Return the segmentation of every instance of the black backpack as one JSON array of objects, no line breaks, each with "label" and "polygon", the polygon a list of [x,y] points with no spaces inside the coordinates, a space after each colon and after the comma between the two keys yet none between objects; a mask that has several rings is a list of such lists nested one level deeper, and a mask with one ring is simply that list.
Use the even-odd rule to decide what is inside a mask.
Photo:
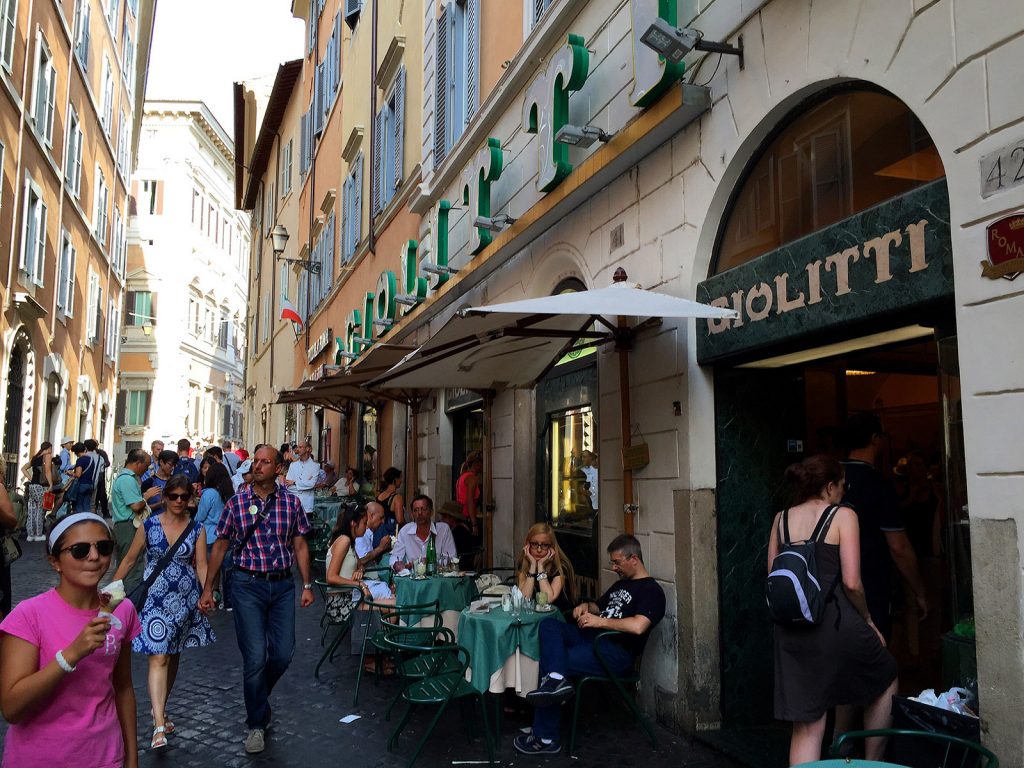
[{"label": "black backpack", "polygon": [[823,541],[839,506],[830,504],[822,513],[810,538],[800,543],[791,543],[788,527],[788,510],[783,510],[779,530],[779,551],[773,560],[765,585],[765,594],[769,611],[775,622],[789,626],[816,625],[821,622],[827,603],[831,600],[840,575],[839,571],[826,592],[818,580],[815,558],[815,542]]}]

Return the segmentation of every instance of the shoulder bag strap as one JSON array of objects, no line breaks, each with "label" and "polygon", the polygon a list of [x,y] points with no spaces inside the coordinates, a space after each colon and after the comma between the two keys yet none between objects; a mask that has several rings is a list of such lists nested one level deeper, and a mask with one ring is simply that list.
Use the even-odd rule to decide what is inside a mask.
[{"label": "shoulder bag strap", "polygon": [[788,508],[785,508],[782,512],[778,534],[779,534],[779,540],[780,548],[790,542],[790,536],[788,526]]},{"label": "shoulder bag strap", "polygon": [[244,535],[235,551],[236,555],[240,555],[244,550],[256,530],[267,517],[269,517],[269,513],[266,512],[264,506],[264,513],[258,514],[256,521],[253,525]]},{"label": "shoulder bag strap", "polygon": [[155,581],[156,579],[169,564],[194,528],[194,524],[190,521],[186,526],[184,530],[175,541],[167,550],[157,563],[153,570],[137,589],[141,589],[142,593],[145,594]]}]

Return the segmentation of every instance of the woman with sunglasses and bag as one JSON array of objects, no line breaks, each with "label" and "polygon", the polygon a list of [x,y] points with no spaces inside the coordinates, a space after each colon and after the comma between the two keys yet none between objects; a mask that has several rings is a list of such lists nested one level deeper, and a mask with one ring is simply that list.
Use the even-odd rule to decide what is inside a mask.
[{"label": "woman with sunglasses and bag", "polygon": [[104,612],[98,586],[109,566],[115,543],[106,521],[93,513],[74,513],[57,523],[48,539],[49,563],[59,575],[58,587],[20,603],[0,625],[0,709],[10,725],[4,741],[3,768],[70,768],[87,764],[99,768],[137,768],[136,701],[131,676],[131,656],[127,642],[139,634],[139,622],[131,602],[126,600]]},{"label": "woman with sunglasses and bag", "polygon": [[[142,633],[132,643],[133,651],[149,656],[148,683],[154,728],[150,747],[157,750],[167,746],[167,737],[176,727],[166,716],[166,704],[177,675],[181,650],[211,645],[216,639],[207,617],[199,611],[198,603],[207,568],[206,532],[203,525],[191,519],[187,508],[194,491],[187,474],[171,476],[164,487],[162,495],[165,508],[163,513],[149,517],[139,529],[128,551],[118,567],[115,579],[121,579],[129,573],[145,548],[147,559],[143,585],[150,583],[140,615]],[[171,547],[177,547],[163,570],[156,572]]]},{"label": "woman with sunglasses and bag", "polygon": [[[28,464],[21,469],[27,481],[27,518],[26,525],[27,541],[45,541],[43,528],[44,522],[44,494],[52,491],[54,484],[54,471],[52,449],[52,443],[45,441]],[[59,458],[55,474],[59,474]],[[51,500],[50,508],[54,507]]]}]

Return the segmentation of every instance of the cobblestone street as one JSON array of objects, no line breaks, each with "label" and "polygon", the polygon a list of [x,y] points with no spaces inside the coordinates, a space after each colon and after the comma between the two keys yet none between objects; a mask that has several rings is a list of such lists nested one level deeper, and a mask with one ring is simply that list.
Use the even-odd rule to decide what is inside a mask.
[{"label": "cobblestone street", "polygon": [[[350,768],[406,765],[428,719],[428,712],[413,716],[393,754],[384,748],[393,723],[384,720],[384,712],[396,689],[393,680],[363,683],[359,707],[351,707],[357,663],[347,655],[322,668],[319,682],[312,675],[321,652],[319,622],[322,606],[318,603],[308,610],[298,610],[296,655],[291,666],[271,697],[274,713],[265,752],[252,758],[243,752],[244,716],[241,688],[241,668],[231,615],[220,611],[211,618],[219,641],[212,647],[183,654],[181,669],[167,709],[177,728],[167,749],[154,755],[147,748],[151,736],[145,658],[136,655],[132,670],[138,699],[140,766],[314,766],[320,758]],[[499,765],[563,765],[570,761],[579,766],[643,765],[653,759],[676,768],[728,768],[736,764],[719,754],[657,726],[659,745],[656,753],[622,707],[595,694],[581,726],[581,744],[574,759],[562,754],[544,758],[519,756],[511,746],[512,735],[529,720],[526,706],[504,715],[496,759]],[[460,709],[455,705],[439,724],[416,765],[422,768],[486,763],[486,751],[478,723],[474,724],[476,737],[471,739]],[[48,589],[57,582],[45,559],[41,543],[22,543],[26,553],[12,568],[14,603]],[[347,725],[338,721],[351,713],[361,718]],[[0,741],[7,725],[0,721]]]}]

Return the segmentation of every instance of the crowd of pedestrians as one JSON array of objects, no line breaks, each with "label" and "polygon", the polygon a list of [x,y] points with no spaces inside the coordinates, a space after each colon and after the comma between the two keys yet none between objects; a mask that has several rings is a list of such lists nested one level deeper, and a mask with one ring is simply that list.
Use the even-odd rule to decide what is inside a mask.
[{"label": "crowd of pedestrians", "polygon": [[[147,656],[153,751],[165,747],[176,729],[168,710],[183,651],[217,642],[207,615],[217,609],[231,610],[243,669],[246,753],[262,752],[272,717],[271,696],[294,654],[296,609],[314,604],[308,536],[316,489],[359,492],[362,503],[342,505],[326,556],[327,610],[336,621],[356,609],[394,603],[394,591],[373,567],[386,552],[397,572],[431,552],[450,561],[463,554],[455,533],[471,544],[478,534],[481,458],[471,454],[458,477],[456,499],[441,508],[447,522],[437,521],[432,498],[417,493],[406,511],[401,470],[391,466],[368,494],[351,466],[341,475],[313,460],[309,441],[287,446],[257,445],[251,455],[226,443],[198,452],[184,439],[170,451],[161,440],[129,452],[106,494],[105,472],[109,462],[94,440],[76,442],[67,437],[58,452],[44,442],[24,470],[27,540],[45,540],[48,561],[58,576],[57,588],[1,611],[0,707],[9,724],[2,766],[66,764],[85,753],[96,765],[137,765],[136,710],[129,653]],[[768,603],[774,619],[775,715],[792,724],[790,764],[817,760],[831,710],[838,730],[886,728],[892,720],[889,703],[897,685],[897,665],[887,646],[891,630],[889,598],[893,569],[903,576],[922,616],[931,609],[896,495],[876,469],[884,433],[876,416],[861,413],[846,425],[848,457],[810,456],[786,470],[793,503],[776,515],[768,536]],[[519,753],[543,755],[559,752],[559,705],[574,697],[573,676],[631,670],[665,611],[665,592],[647,570],[638,539],[621,534],[608,545],[609,567],[620,579],[596,601],[580,601],[574,569],[548,523],[530,527],[516,562],[514,581],[522,595],[556,607],[565,620],[548,619],[540,623],[540,686],[525,697],[536,709],[532,726],[513,740]],[[18,524],[7,488],[0,483],[0,527]],[[801,571],[779,563],[800,547],[814,552]],[[867,757],[880,759],[885,747],[880,740],[867,741]],[[0,573],[0,588],[9,602],[9,572]],[[372,470],[373,451],[364,452],[363,471]],[[808,577],[821,594],[802,592]],[[115,561],[112,585],[101,584]],[[914,534],[927,545],[929,529]],[[302,579],[298,597],[293,567]],[[781,618],[796,604],[796,617]],[[799,599],[786,602],[791,586]]]}]

